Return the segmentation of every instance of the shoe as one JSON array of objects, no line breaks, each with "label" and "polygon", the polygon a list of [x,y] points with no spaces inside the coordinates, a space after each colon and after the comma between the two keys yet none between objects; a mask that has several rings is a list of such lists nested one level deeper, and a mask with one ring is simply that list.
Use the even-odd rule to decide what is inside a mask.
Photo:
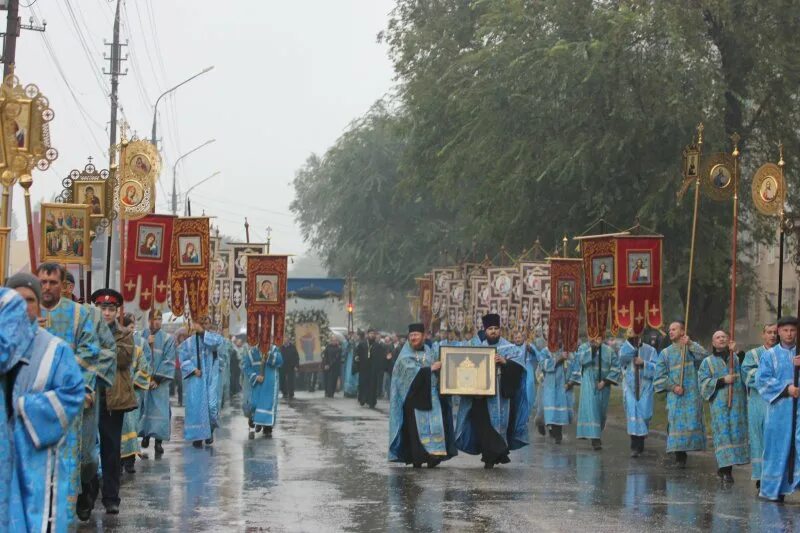
[{"label": "shoe", "polygon": [[263,429],[264,437],[267,438],[271,438],[272,436],[272,429],[274,429],[270,426],[264,426]]},{"label": "shoe", "polygon": [[154,448],[156,456],[163,455],[164,451],[162,444],[162,442],[158,440],[155,441],[155,446]]},{"label": "shoe", "polygon": [[757,491],[760,491],[760,487],[761,485],[760,480],[756,480],[755,486],[756,486]]},{"label": "shoe", "polygon": [[422,467],[422,463],[416,463],[416,462],[412,464],[413,468],[418,469]]},{"label": "shoe", "polygon": [[76,512],[78,519],[83,522],[86,522],[90,520],[92,512],[91,510],[80,509],[76,511]]},{"label": "shoe", "polygon": [[105,506],[106,512],[106,514],[117,515],[119,514],[119,506],[118,504],[110,503]]},{"label": "shoe", "polygon": [[724,481],[729,484],[734,484],[734,479],[731,472],[730,471],[726,473],[724,477]]},{"label": "shoe", "polygon": [[543,436],[547,435],[546,434],[546,427],[543,425],[538,425],[537,428],[538,433]]},{"label": "shoe", "polygon": [[596,451],[602,450],[602,444],[600,439],[591,439],[591,441],[592,449]]},{"label": "shoe", "polygon": [[125,462],[124,465],[124,470],[129,474],[135,474],[136,472],[135,467],[133,462]]},{"label": "shoe", "polygon": [[489,462],[485,462],[484,465],[484,469],[493,469],[494,465],[494,463]]},{"label": "shoe", "polygon": [[193,443],[193,447],[198,448],[202,448],[203,446],[203,441],[201,440],[197,441],[194,441]]},{"label": "shoe", "polygon": [[439,459],[434,459],[430,461],[428,461],[427,466],[430,469],[436,468],[441,462],[441,460]]},{"label": "shoe", "polygon": [[143,448],[147,448],[149,447],[150,439],[149,437],[143,437],[141,441],[141,447]]},{"label": "shoe", "polygon": [[260,425],[255,425],[255,430],[254,428],[255,433],[258,433],[262,431],[262,426]]},{"label": "shoe", "polygon": [[249,418],[248,421],[248,427],[253,428],[255,427],[254,423],[252,418]]},{"label": "shoe", "polygon": [[205,444],[208,445],[209,445],[213,444],[214,440],[213,436],[210,438],[205,440]]},{"label": "shoe", "polygon": [[255,437],[255,433],[252,431],[248,431],[248,440],[253,440]]}]

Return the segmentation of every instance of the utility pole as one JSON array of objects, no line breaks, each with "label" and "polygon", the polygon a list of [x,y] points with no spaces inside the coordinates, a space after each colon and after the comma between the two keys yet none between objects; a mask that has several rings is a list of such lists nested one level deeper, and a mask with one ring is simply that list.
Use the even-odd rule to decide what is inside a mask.
[{"label": "utility pole", "polygon": [[4,79],[11,73],[15,62],[16,42],[20,30],[19,26],[20,22],[18,13],[19,7],[19,0],[8,0],[7,26],[4,38],[4,48],[3,52],[4,72],[3,77]]},{"label": "utility pole", "polygon": [[[119,76],[126,75],[127,71],[121,73],[121,62],[128,59],[121,57],[121,48],[128,44],[121,44],[119,39],[120,29],[120,5],[122,0],[117,0],[113,29],[113,43],[104,42],[105,46],[110,46],[110,56],[104,54],[104,59],[109,60],[109,71],[104,70],[104,74],[111,76],[111,107],[109,141],[109,170],[116,179],[116,157],[117,129],[118,96]],[[113,223],[108,228],[106,255],[105,287],[109,289],[112,267],[112,257]],[[119,224],[124,223],[120,219]]]}]

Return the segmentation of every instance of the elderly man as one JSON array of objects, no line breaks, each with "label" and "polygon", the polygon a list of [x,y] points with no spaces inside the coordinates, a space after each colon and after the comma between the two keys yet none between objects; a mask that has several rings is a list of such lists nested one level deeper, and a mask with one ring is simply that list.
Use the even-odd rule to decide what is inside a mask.
[{"label": "elderly man", "polygon": [[213,432],[218,425],[218,410],[219,362],[217,351],[222,343],[222,337],[211,330],[211,320],[207,315],[193,323],[193,334],[180,345],[179,353],[184,384],[185,408],[184,439],[192,442],[194,447],[202,448],[204,440],[207,445],[213,444]]},{"label": "elderly man", "polygon": [[505,464],[510,462],[509,453],[528,444],[528,435],[527,424],[529,409],[525,387],[525,375],[524,350],[510,343],[500,336],[500,316],[496,314],[486,314],[482,320],[486,338],[481,341],[478,336],[472,341],[472,345],[492,346],[497,348],[495,362],[500,371],[496,379],[496,395],[489,397],[460,396],[456,433],[456,444],[459,450],[472,455],[480,454],[485,469],[491,469],[497,464]]},{"label": "elderly man", "polygon": [[767,404],[759,393],[756,383],[756,378],[761,358],[764,353],[776,345],[778,337],[776,323],[764,325],[762,332],[763,345],[753,349],[747,352],[741,365],[741,369],[747,390],[748,400],[747,408],[751,467],[751,479],[756,481],[756,490],[760,489],[760,483],[764,442],[764,426]]},{"label": "elderly man", "polygon": [[149,389],[145,394],[143,414],[140,428],[141,444],[143,448],[148,448],[151,438],[155,439],[155,453],[157,457],[164,453],[162,442],[170,440],[171,430],[171,413],[169,393],[170,384],[174,378],[175,360],[177,351],[174,338],[162,330],[162,312],[154,309],[150,313],[149,327],[142,332],[142,337],[146,340],[144,348],[151,370]]},{"label": "elderly man", "polygon": [[735,344],[724,331],[716,331],[712,338],[712,354],[702,361],[698,370],[698,377],[701,395],[710,403],[712,429],[714,441],[715,453],[718,465],[718,475],[723,483],[733,483],[732,466],[749,463],[749,454],[745,388],[741,375],[739,359],[735,350]]},{"label": "elderly man", "polygon": [[25,333],[33,339],[27,344],[18,346],[22,363],[17,370],[12,390],[14,448],[16,463],[15,475],[17,483],[12,484],[11,518],[16,524],[11,526],[11,531],[66,531],[69,526],[70,507],[69,503],[70,481],[77,465],[70,460],[68,449],[78,440],[77,428],[71,422],[81,415],[84,399],[84,381],[71,347],[39,326],[41,285],[37,277],[22,272],[7,279],[6,286],[13,289],[26,301],[28,322]]},{"label": "elderly man", "polygon": [[686,466],[688,451],[705,451],[706,438],[703,420],[702,398],[699,391],[697,376],[697,369],[707,353],[700,345],[691,341],[685,333],[685,326],[682,321],[674,321],[669,328],[669,337],[672,344],[661,352],[656,368],[655,391],[667,393],[668,436],[667,441],[667,453],[674,453],[677,466],[682,468]]},{"label": "elderly man", "polygon": [[800,357],[797,346],[797,319],[793,317],[782,317],[778,322],[778,334],[780,343],[768,350],[762,355],[756,377],[756,384],[761,395],[767,404],[764,432],[764,446],[760,493],[760,497],[773,501],[783,502],[786,495],[795,491],[800,483],[800,452],[797,448],[800,437],[800,410],[796,407],[800,393],[797,377],[800,370]]},{"label": "elderly man", "polygon": [[410,324],[408,339],[401,350],[392,372],[390,402],[389,443],[389,461],[400,462],[419,468],[426,462],[429,468],[435,468],[440,462],[456,455],[457,451],[454,444],[451,409],[448,401],[439,396],[439,372],[442,367],[436,353],[424,343],[424,324]]}]

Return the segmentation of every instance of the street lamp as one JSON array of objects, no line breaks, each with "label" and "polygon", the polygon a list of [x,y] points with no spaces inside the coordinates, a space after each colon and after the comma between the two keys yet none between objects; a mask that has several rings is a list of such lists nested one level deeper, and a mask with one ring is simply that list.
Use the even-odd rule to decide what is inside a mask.
[{"label": "street lamp", "polygon": [[266,250],[267,254],[270,254],[271,238],[272,229],[269,225],[266,229],[267,239],[266,246]]},{"label": "street lamp", "polygon": [[200,185],[206,182],[220,174],[220,171],[216,171],[211,175],[207,177],[195,184],[187,190],[185,197],[185,203],[184,216],[191,216],[189,205],[189,196],[190,192]]},{"label": "street lamp", "polygon": [[173,166],[172,193],[172,212],[173,216],[177,216],[177,202],[176,179],[176,170],[179,162],[184,158],[202,148],[216,141],[214,139],[210,139],[204,143],[185,153],[177,158]]},{"label": "street lamp", "polygon": [[156,146],[156,128],[157,108],[160,101],[164,96],[174,91],[183,85],[196,78],[212,70],[215,66],[211,66],[206,68],[200,72],[190,77],[178,84],[162,93],[157,99],[155,103],[152,127],[151,138],[151,143]]}]

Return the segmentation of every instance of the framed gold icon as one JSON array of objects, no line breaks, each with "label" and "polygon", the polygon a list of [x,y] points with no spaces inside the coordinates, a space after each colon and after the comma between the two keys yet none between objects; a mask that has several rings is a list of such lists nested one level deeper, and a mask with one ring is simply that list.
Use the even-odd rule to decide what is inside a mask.
[{"label": "framed gold icon", "polygon": [[440,376],[440,392],[444,395],[493,396],[496,392],[496,377],[495,356],[497,352],[496,347],[480,346],[441,346],[440,357],[442,364]]}]

